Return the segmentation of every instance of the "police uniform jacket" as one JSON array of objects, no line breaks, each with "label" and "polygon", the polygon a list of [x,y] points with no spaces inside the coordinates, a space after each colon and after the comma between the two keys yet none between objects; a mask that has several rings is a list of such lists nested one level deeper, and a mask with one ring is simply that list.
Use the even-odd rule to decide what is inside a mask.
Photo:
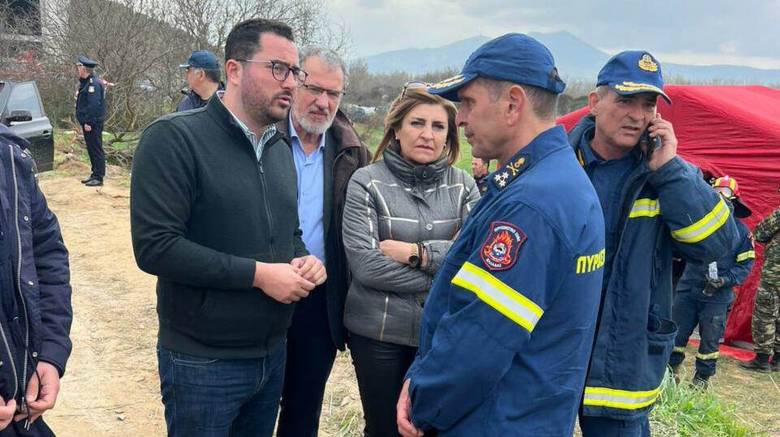
[{"label": "police uniform jacket", "polygon": [[[735,245],[737,232],[727,204],[702,178],[699,170],[677,156],[653,173],[637,146],[632,152],[638,156],[638,164],[630,171],[617,201],[604,208],[620,208],[617,243],[610,275],[605,281],[595,341],[583,399],[583,413],[587,416],[602,416],[617,419],[632,419],[644,416],[652,407],[658,396],[677,329],[671,318],[672,296],[672,251],[677,250],[686,260],[707,263],[717,259]],[[594,160],[593,155],[586,152],[595,131],[595,119],[591,116],[582,119],[568,136],[582,165],[589,172]]]},{"label": "police uniform jacket", "polygon": [[409,371],[413,423],[424,429],[438,429],[441,435],[466,436],[571,436],[582,392],[596,321],[604,258],[604,228],[602,212],[595,191],[574,157],[561,126],[543,132],[489,177],[488,190],[470,216],[437,275],[424,310],[420,346],[415,361]]},{"label": "police uniform jacket", "polygon": [[78,87],[76,105],[76,118],[81,125],[85,124],[96,125],[102,123],[105,117],[104,92],[104,87],[101,78],[93,74],[86,78],[80,78]]},{"label": "police uniform jacket", "polygon": [[19,406],[38,361],[45,361],[55,366],[62,376],[72,347],[69,337],[72,315],[68,257],[56,216],[48,209],[46,201],[35,180],[31,155],[18,146],[27,142],[9,133],[0,132],[0,384],[0,395],[6,402],[14,398]]},{"label": "police uniform jacket", "polygon": [[739,234],[739,244],[726,255],[717,260],[718,277],[725,280],[724,284],[709,297],[702,293],[707,284],[707,278],[709,271],[709,264],[692,261],[687,263],[683,274],[677,286],[677,292],[692,292],[697,300],[728,303],[734,300],[733,287],[742,283],[750,273],[755,259],[755,252],[749,229],[741,221],[735,220]]}]

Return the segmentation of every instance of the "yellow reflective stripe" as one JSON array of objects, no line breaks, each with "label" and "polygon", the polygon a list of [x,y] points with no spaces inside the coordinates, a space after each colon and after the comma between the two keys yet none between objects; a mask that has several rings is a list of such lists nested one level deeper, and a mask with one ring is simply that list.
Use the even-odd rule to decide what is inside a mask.
[{"label": "yellow reflective stripe", "polygon": [[754,259],[755,257],[755,251],[753,250],[748,250],[737,255],[736,260],[737,262],[741,262],[746,260],[749,259]]},{"label": "yellow reflective stripe", "polygon": [[626,410],[634,410],[643,408],[653,404],[656,400],[660,392],[660,387],[649,391],[633,391],[612,389],[603,387],[586,387],[583,402],[585,406],[599,407],[600,406]]},{"label": "yellow reflective stripe", "polygon": [[654,217],[660,215],[661,211],[660,204],[657,199],[642,198],[635,201],[629,214],[629,218],[646,217]]},{"label": "yellow reflective stripe", "polygon": [[451,282],[456,285],[473,292],[484,302],[531,333],[543,314],[543,310],[535,303],[501,281],[485,270],[469,262],[465,262]]},{"label": "yellow reflective stripe", "polygon": [[673,352],[675,352],[684,353],[686,349],[684,346],[676,346],[673,348]]},{"label": "yellow reflective stripe", "polygon": [[671,232],[673,238],[684,243],[696,243],[702,241],[720,228],[727,220],[729,216],[729,209],[721,197],[714,208],[700,220],[688,226]]},{"label": "yellow reflective stripe", "polygon": [[585,167],[585,163],[582,150],[581,149],[577,149],[577,153],[576,155],[579,162],[581,166]]},{"label": "yellow reflective stripe", "polygon": [[700,360],[713,360],[718,358],[719,356],[719,351],[718,351],[706,354],[697,353],[696,358]]}]

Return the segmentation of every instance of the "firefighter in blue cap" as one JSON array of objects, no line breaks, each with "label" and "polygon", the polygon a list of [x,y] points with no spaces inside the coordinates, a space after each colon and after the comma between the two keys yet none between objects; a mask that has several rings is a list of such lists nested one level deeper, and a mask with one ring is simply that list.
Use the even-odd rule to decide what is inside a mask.
[{"label": "firefighter in blue cap", "polygon": [[498,160],[497,170],[490,175],[487,192],[465,223],[437,275],[424,308],[418,354],[407,375],[397,406],[397,423],[402,436],[417,436],[425,432],[454,436],[571,435],[581,397],[596,321],[604,261],[604,220],[596,193],[567,142],[564,129],[555,125],[556,100],[565,87],[549,50],[533,38],[520,34],[507,34],[484,44],[470,56],[459,75],[432,86],[428,91],[461,103],[456,123],[463,127],[475,157]]},{"label": "firefighter in blue cap", "polygon": [[717,259],[736,243],[737,229],[726,202],[703,179],[699,171],[677,155],[677,141],[672,124],[656,112],[656,101],[659,96],[672,103],[664,92],[661,65],[650,53],[643,51],[625,51],[613,56],[599,72],[596,89],[589,94],[590,115],[582,119],[568,136],[580,162],[593,183],[603,208],[606,231],[606,258],[600,315],[580,415],[580,426],[584,437],[635,436],[650,435],[648,414],[658,396],[677,330],[672,318],[672,251],[677,250],[689,262],[708,263]]},{"label": "firefighter in blue cap", "polygon": [[[738,245],[719,259],[708,264],[699,262],[688,262],[678,285],[673,310],[673,318],[678,327],[674,348],[669,363],[678,382],[679,368],[685,357],[685,348],[694,329],[698,325],[701,338],[695,364],[696,370],[692,380],[694,385],[703,388],[707,388],[709,378],[716,373],[716,365],[719,354],[719,341],[725,330],[728,309],[734,298],[733,287],[742,283],[748,277],[754,262],[755,254],[752,236],[746,225],[737,220],[736,222],[739,233]],[[728,176],[715,179],[713,184],[714,188],[724,199],[736,218],[745,218],[751,215],[749,208],[740,200],[737,180]]]},{"label": "firefighter in blue cap", "polygon": [[105,107],[104,103],[105,93],[104,84],[101,78],[94,72],[97,62],[84,56],[79,56],[77,64],[79,83],[76,98],[76,117],[82,129],[91,165],[91,173],[89,177],[81,182],[88,186],[102,186],[105,173],[105,156],[102,144],[102,134],[105,115]]}]

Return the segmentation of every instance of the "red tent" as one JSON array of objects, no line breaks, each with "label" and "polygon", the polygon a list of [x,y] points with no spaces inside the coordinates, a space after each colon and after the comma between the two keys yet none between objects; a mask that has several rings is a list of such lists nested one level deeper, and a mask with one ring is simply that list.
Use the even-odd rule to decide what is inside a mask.
[{"label": "red tent", "polygon": [[[730,175],[739,181],[742,201],[753,211],[753,215],[743,221],[751,228],[780,205],[780,90],[759,86],[667,86],[664,91],[672,98],[673,106],[659,98],[659,113],[672,122],[679,142],[678,153],[685,159],[701,168],[704,173],[716,176]],[[763,247],[756,245],[756,263],[746,282],[740,287],[727,326],[725,337],[727,343],[738,341],[751,342],[751,315],[763,258]],[[587,115],[587,107],[560,117],[557,121],[569,131],[583,115]]]}]

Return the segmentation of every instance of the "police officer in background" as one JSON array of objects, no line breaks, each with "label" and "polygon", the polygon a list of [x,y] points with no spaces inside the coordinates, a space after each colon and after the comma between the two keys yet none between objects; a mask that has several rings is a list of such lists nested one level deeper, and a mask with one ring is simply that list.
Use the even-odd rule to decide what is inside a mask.
[{"label": "police officer in background", "polygon": [[105,96],[103,80],[93,72],[98,63],[84,56],[79,56],[77,64],[79,82],[76,99],[76,117],[82,129],[91,165],[91,175],[86,179],[81,181],[87,186],[102,186],[105,173],[105,156],[102,144],[102,135],[105,112],[104,98]]},{"label": "police officer in background", "polygon": [[600,315],[583,398],[580,425],[584,437],[650,436],[648,414],[658,396],[676,334],[676,326],[671,319],[672,299],[672,254],[675,249],[688,261],[707,263],[716,260],[733,247],[737,236],[737,230],[725,200],[704,181],[699,171],[677,155],[677,141],[672,124],[656,113],[656,100],[660,96],[670,102],[663,90],[661,66],[651,54],[643,51],[625,51],[613,56],[599,72],[596,89],[589,94],[590,115],[582,119],[568,137],[598,194],[604,214],[606,231],[606,258]]},{"label": "police officer in background", "polygon": [[596,193],[567,142],[565,131],[554,123],[558,96],[565,88],[549,50],[537,41],[523,34],[507,34],[484,44],[470,56],[459,75],[434,85],[428,92],[461,102],[456,121],[464,130],[475,157],[498,160],[497,170],[490,175],[487,192],[465,223],[435,279],[424,308],[418,354],[408,373],[397,406],[398,431],[405,436],[419,436],[421,432],[463,436],[546,435],[572,435],[576,414],[581,397],[596,321],[604,261],[604,222]]},{"label": "police officer in background", "polygon": [[211,52],[207,50],[198,50],[192,52],[186,63],[180,65],[179,67],[185,71],[185,76],[189,89],[177,106],[176,111],[177,112],[204,107],[213,94],[220,90],[224,90],[224,85],[220,79],[220,68],[216,56]]},{"label": "police officer in background", "polygon": [[[673,310],[673,318],[679,329],[675,341],[675,346],[669,362],[677,381],[679,381],[679,367],[685,357],[685,348],[694,329],[698,325],[701,338],[695,363],[696,371],[692,381],[695,385],[706,389],[710,377],[715,374],[717,360],[719,356],[719,341],[725,329],[728,309],[734,298],[733,287],[742,283],[751,271],[755,257],[755,253],[749,229],[741,221],[736,221],[739,232],[739,244],[719,259],[708,264],[694,261],[688,262],[678,285]],[[751,211],[740,201],[737,181],[728,175],[714,180],[713,187],[722,195],[735,217],[744,218],[751,216]]]}]

